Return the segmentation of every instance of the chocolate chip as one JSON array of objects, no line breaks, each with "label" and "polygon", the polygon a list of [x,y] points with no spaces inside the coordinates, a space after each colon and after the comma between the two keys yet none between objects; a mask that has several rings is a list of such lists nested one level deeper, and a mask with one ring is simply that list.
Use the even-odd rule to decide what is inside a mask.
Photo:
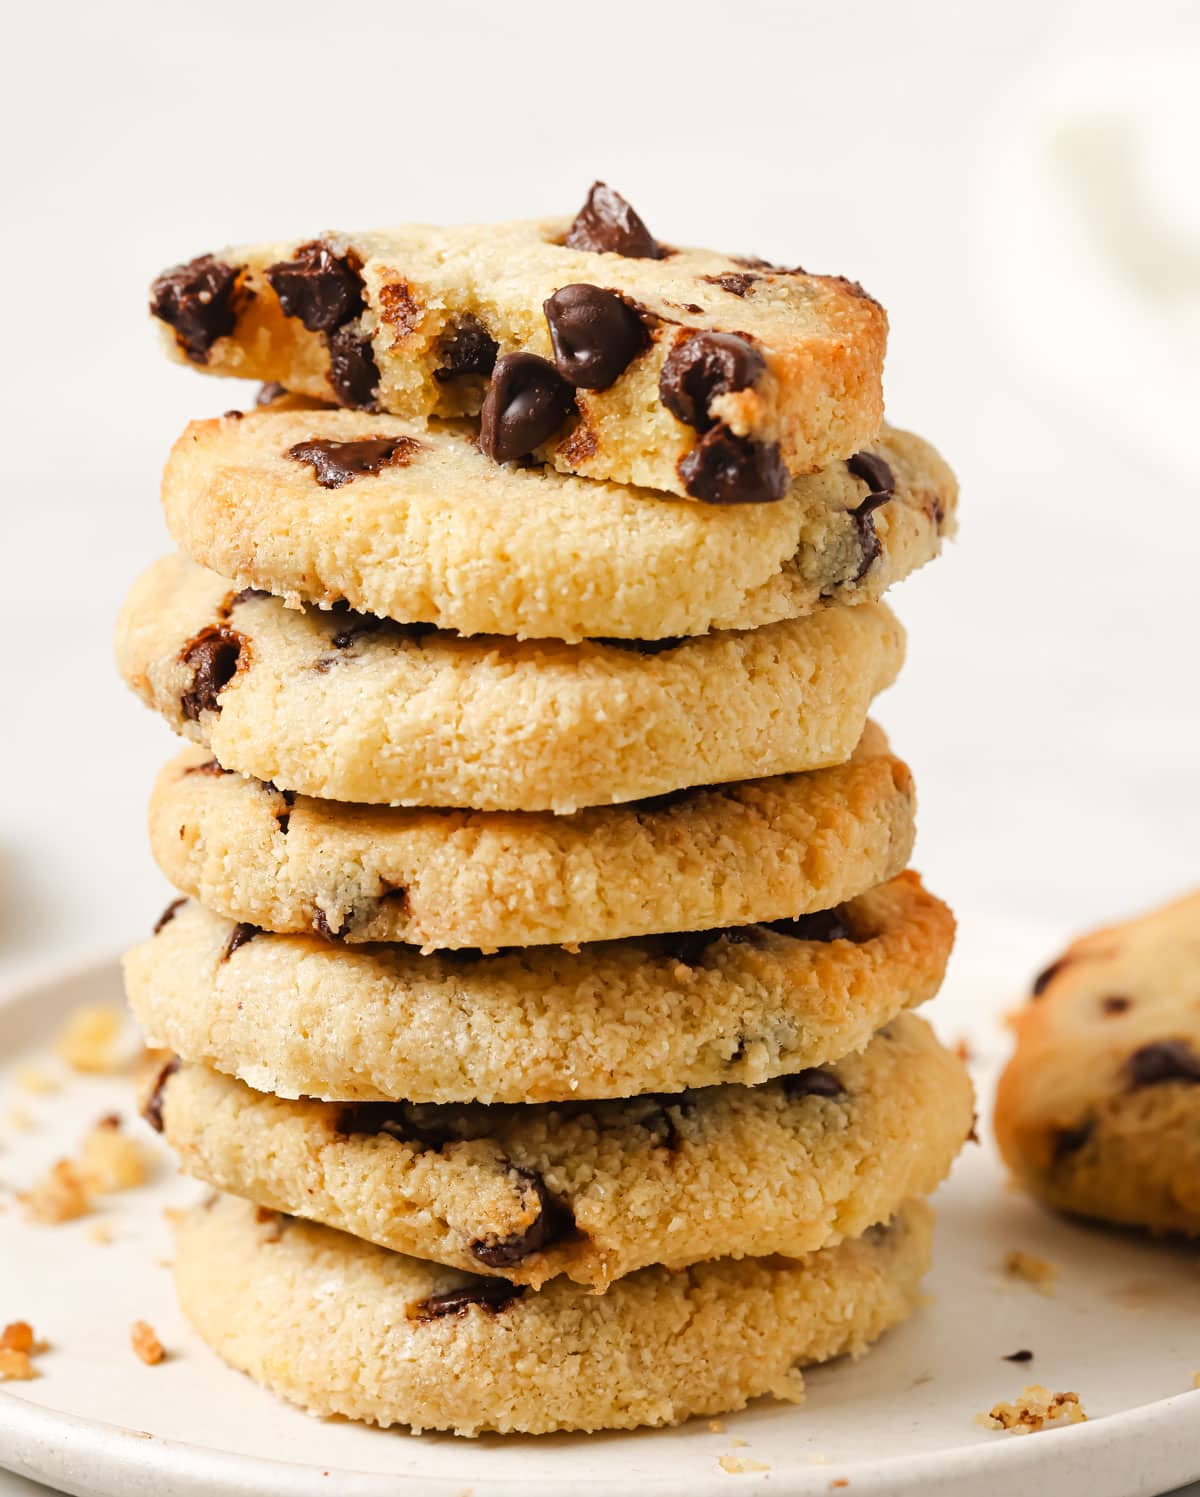
[{"label": "chocolate chip", "polygon": [[610,648],[646,655],[656,655],[676,649],[688,641],[684,637],[666,637],[654,640],[627,639],[611,637],[596,637],[590,642]]},{"label": "chocolate chip", "polygon": [[1126,1012],[1133,1004],[1133,999],[1124,995],[1109,995],[1102,998],[1101,1003],[1102,1012],[1107,1015],[1114,1015]]},{"label": "chocolate chip", "polygon": [[586,200],[567,233],[564,242],[567,247],[578,250],[615,253],[630,258],[661,259],[662,250],[638,214],[622,196],[602,182],[596,180],[590,189]]},{"label": "chocolate chip", "polygon": [[1052,1162],[1057,1164],[1083,1149],[1090,1139],[1094,1131],[1094,1120],[1086,1119],[1078,1126],[1056,1129],[1052,1136]]},{"label": "chocolate chip", "polygon": [[316,481],[322,487],[328,489],[338,488],[360,477],[377,475],[384,467],[402,467],[408,464],[422,445],[415,439],[406,435],[386,438],[372,438],[340,442],[330,439],[314,439],[293,445],[285,454],[293,460],[312,467]]},{"label": "chocolate chip", "polygon": [[311,241],[298,249],[292,261],[279,262],[267,268],[266,275],[286,316],[298,318],[310,332],[331,332],[360,314],[363,308],[362,283],[357,255],[338,256],[328,244],[322,241]]},{"label": "chocolate chip", "polygon": [[1031,996],[1036,999],[1041,997],[1054,979],[1064,967],[1068,965],[1071,959],[1067,957],[1063,957],[1049,965],[1036,976],[1032,985]]},{"label": "chocolate chip", "polygon": [[199,764],[186,767],[182,774],[186,775],[201,774],[213,776],[222,776],[228,773],[219,763],[215,756]]},{"label": "chocolate chip", "polygon": [[169,903],[154,925],[152,934],[156,935],[162,931],[171,921],[182,906],[187,903],[187,897],[179,897]]},{"label": "chocolate chip", "polygon": [[1132,1087],[1142,1087],[1174,1081],[1200,1083],[1200,1058],[1186,1040],[1167,1040],[1151,1043],[1141,1047],[1129,1057],[1128,1067]]},{"label": "chocolate chip", "polygon": [[419,1108],[405,1102],[357,1102],[339,1108],[334,1125],[336,1133],[346,1136],[360,1135],[389,1137],[399,1142],[417,1145],[424,1149],[438,1150],[456,1136],[454,1130],[439,1123],[437,1107]]},{"label": "chocolate chip", "polygon": [[523,458],[554,434],[575,407],[573,389],[550,362],[530,353],[516,352],[498,359],[481,411],[480,447],[485,455],[501,463]]},{"label": "chocolate chip", "polygon": [[783,1089],[789,1100],[810,1096],[837,1098],[845,1095],[845,1088],[835,1074],[821,1068],[810,1067],[782,1078]]},{"label": "chocolate chip", "polygon": [[232,333],[238,317],[233,297],[239,274],[232,268],[208,254],[163,273],[152,283],[151,313],[174,329],[177,345],[191,361],[202,364],[207,363],[209,350],[217,340]]},{"label": "chocolate chip", "polygon": [[526,1292],[526,1286],[515,1285],[503,1279],[498,1278],[476,1282],[458,1289],[431,1296],[417,1303],[409,1312],[410,1318],[427,1321],[452,1315],[462,1317],[473,1305],[495,1314],[502,1311]]},{"label": "chocolate chip", "polygon": [[845,460],[847,468],[852,475],[867,483],[869,493],[851,513],[856,525],[861,551],[860,565],[852,581],[857,582],[863,578],[880,554],[881,546],[873,517],[874,511],[894,497],[895,482],[892,470],[885,460],[873,453],[862,451]]},{"label": "chocolate chip", "polygon": [[370,339],[348,326],[327,335],[327,345],[330,357],[329,382],[334,395],[341,405],[354,409],[377,410],[376,396],[380,378]]},{"label": "chocolate chip", "polygon": [[159,1133],[164,1132],[163,1105],[165,1088],[168,1081],[181,1067],[181,1060],[174,1056],[161,1069],[154,1086],[142,1109],[142,1117]]},{"label": "chocolate chip", "polygon": [[256,407],[263,407],[268,406],[288,393],[285,387],[276,381],[261,384],[255,402]]},{"label": "chocolate chip", "polygon": [[479,319],[471,314],[466,314],[443,334],[437,344],[437,355],[441,364],[433,370],[434,379],[441,384],[466,376],[488,376],[493,372],[500,346]]},{"label": "chocolate chip", "polygon": [[723,939],[733,945],[753,943],[764,929],[799,940],[826,942],[855,939],[837,910],[811,912],[799,917],[698,931],[673,933],[656,938],[658,949],[675,960],[691,966],[702,965],[702,958],[707,949],[717,941]]},{"label": "chocolate chip", "polygon": [[702,431],[714,424],[709,411],[712,402],[723,394],[748,388],[758,380],[766,369],[766,362],[761,353],[745,338],[733,333],[702,331],[679,336],[664,362],[659,381],[660,399],[665,407],[686,424]]},{"label": "chocolate chip", "polygon": [[807,913],[794,918],[785,918],[761,923],[762,927],[797,940],[828,943],[838,940],[853,940],[854,936],[837,909]]},{"label": "chocolate chip", "polygon": [[224,412],[222,419],[227,420],[239,421],[243,419],[245,413],[238,409],[229,409]]},{"label": "chocolate chip", "polygon": [[625,370],[638,353],[648,346],[649,339],[641,317],[616,293],[585,283],[572,283],[559,289],[542,305],[550,331],[556,366],[565,379],[578,388],[601,390],[610,387]]},{"label": "chocolate chip", "polygon": [[324,910],[318,906],[314,908],[311,922],[314,932],[323,938],[330,941],[340,940],[350,928],[350,923],[348,919],[335,929],[330,924]]},{"label": "chocolate chip", "polygon": [[1020,1349],[1012,1353],[1004,1355],[1001,1359],[1015,1363],[1026,1363],[1033,1360],[1034,1355],[1032,1351],[1028,1349]]},{"label": "chocolate chip", "polygon": [[470,1243],[471,1254],[490,1267],[501,1268],[514,1265],[568,1235],[574,1230],[574,1219],[569,1207],[552,1195],[538,1171],[512,1165],[509,1173],[516,1176],[521,1192],[523,1206],[531,1195],[538,1212],[530,1225],[518,1234],[504,1238],[487,1237]]},{"label": "chocolate chip", "polygon": [[345,649],[351,647],[360,637],[378,632],[383,627],[383,620],[375,616],[352,613],[349,622],[330,638],[335,649]]},{"label": "chocolate chip", "polygon": [[751,286],[760,280],[761,276],[749,273],[725,273],[723,274],[699,277],[702,281],[718,286],[729,293],[739,297],[745,297]]},{"label": "chocolate chip", "polygon": [[239,922],[231,930],[223,946],[219,961],[224,964],[240,948],[262,934],[262,928],[247,922]]},{"label": "chocolate chip", "polygon": [[185,719],[196,722],[204,711],[220,711],[220,694],[236,673],[242,660],[242,652],[247,643],[244,636],[224,625],[211,625],[193,638],[180,652],[180,660],[192,670],[191,685],[180,697],[181,712]]},{"label": "chocolate chip", "polygon": [[708,431],[697,445],[679,461],[678,470],[688,494],[704,502],[718,504],[771,502],[784,496],[790,485],[790,477],[782,461],[779,445],[734,436],[723,423]]},{"label": "chocolate chip", "polygon": [[281,835],[287,836],[290,825],[290,809],[286,809],[275,813],[274,818],[277,824],[277,828]]},{"label": "chocolate chip", "polygon": [[248,586],[233,594],[228,600],[224,609],[225,613],[230,613],[236,607],[241,604],[254,599],[271,597],[268,590],[252,586]]}]

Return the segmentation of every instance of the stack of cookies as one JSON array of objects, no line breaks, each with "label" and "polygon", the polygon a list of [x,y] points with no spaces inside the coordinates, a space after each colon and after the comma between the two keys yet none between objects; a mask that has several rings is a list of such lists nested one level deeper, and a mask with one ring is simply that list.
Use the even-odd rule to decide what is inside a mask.
[{"label": "stack of cookies", "polygon": [[169,1053],[146,1086],[145,1110],[192,1174],[220,1191],[178,1224],[175,1270],[181,1304],[200,1335],[233,1365],[313,1411],[457,1432],[624,1428],[737,1409],[759,1394],[798,1399],[803,1365],[859,1351],[913,1310],[930,1254],[930,1194],[971,1130],[972,1100],[962,1065],[910,1011],[937,991],[953,937],[952,916],[906,869],[913,841],[913,782],[867,711],[901,666],[904,636],[880,595],[936,553],[955,516],[955,480],[925,441],[881,425],[885,312],[854,282],[657,242],[627,202],[599,183],[574,220],[327,237],[204,256],[159,277],[151,301],[170,352],[207,372],[265,380],[257,409],[190,425],[167,461],[162,498],[179,553],[137,582],[118,625],[123,676],[191,744],[161,772],[149,825],[156,859],[184,896],[126,961],[129,998],[148,1035]]}]

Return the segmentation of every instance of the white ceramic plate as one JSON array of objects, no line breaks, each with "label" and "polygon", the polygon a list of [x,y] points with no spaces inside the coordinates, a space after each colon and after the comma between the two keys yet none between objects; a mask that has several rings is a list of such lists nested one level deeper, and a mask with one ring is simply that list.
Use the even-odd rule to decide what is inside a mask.
[{"label": "white ceramic plate", "polygon": [[[1191,1385],[1200,1364],[1200,1290],[1195,1252],[1075,1225],[1046,1215],[1008,1189],[987,1139],[967,1152],[938,1200],[940,1221],[930,1306],[863,1360],[812,1371],[806,1403],[798,1408],[762,1403],[712,1429],[702,1419],[673,1430],[543,1439],[420,1437],[313,1419],[288,1407],[224,1366],[189,1332],[173,1302],[163,1207],[189,1199],[197,1188],[173,1176],[167,1160],[153,1185],[111,1198],[112,1245],[89,1240],[89,1219],[54,1227],[29,1226],[5,1190],[0,1218],[0,1321],[24,1317],[53,1342],[39,1381],[0,1388],[0,1464],[80,1497],[311,1497],[388,1497],[630,1491],[664,1497],[704,1497],[757,1488],[793,1495],[849,1489],[853,1497],[1024,1497],[1031,1489],[1063,1497],[1149,1497],[1200,1476],[1200,1394]],[[102,966],[0,998],[0,1185],[20,1189],[108,1110],[131,1111],[126,1082],[72,1077],[57,1095],[27,1096],[14,1083],[14,1062],[61,1073],[47,1042],[73,1005],[120,993],[115,966]],[[1002,920],[966,920],[947,987],[932,1012],[946,1038],[969,1040],[986,1112],[989,1075],[1007,1047],[998,1016],[1066,933]],[[988,1432],[974,1416],[1033,1381],[1080,1392],[1091,1422],[1023,1437]],[[1002,1276],[1001,1259],[1011,1247],[1041,1254],[1062,1270],[1052,1297]],[[165,1364],[147,1368],[130,1351],[127,1329],[137,1317],[151,1321],[172,1354]],[[15,1133],[7,1117],[14,1104],[34,1115],[33,1129]],[[1002,1360],[1021,1347],[1035,1351],[1028,1365]]]}]

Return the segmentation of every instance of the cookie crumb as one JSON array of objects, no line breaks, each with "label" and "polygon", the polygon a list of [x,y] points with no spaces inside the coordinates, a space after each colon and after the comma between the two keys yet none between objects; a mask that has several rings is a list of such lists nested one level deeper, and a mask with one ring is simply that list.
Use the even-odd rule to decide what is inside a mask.
[{"label": "cookie crumb", "polygon": [[88,1181],[70,1160],[61,1159],[26,1192],[18,1197],[24,1207],[27,1219],[35,1224],[46,1225],[58,1224],[78,1218],[90,1210],[92,1202]]},{"label": "cookie crumb", "polygon": [[21,1132],[29,1131],[33,1126],[33,1120],[27,1110],[21,1107],[15,1107],[9,1110],[7,1117],[8,1125],[16,1131]]},{"label": "cookie crumb", "polygon": [[135,1353],[142,1362],[148,1365],[157,1365],[164,1360],[166,1352],[151,1326],[143,1320],[138,1320],[132,1324],[130,1332],[131,1345]]},{"label": "cookie crumb", "polygon": [[770,1465],[747,1457],[739,1457],[731,1455],[724,1455],[719,1458],[718,1463],[723,1470],[730,1474],[746,1474],[770,1471]]},{"label": "cookie crumb", "polygon": [[47,1095],[55,1093],[61,1089],[60,1081],[34,1066],[23,1066],[15,1073],[16,1085],[23,1091],[31,1095]]},{"label": "cookie crumb", "polygon": [[118,1068],[117,1047],[121,1029],[121,1014],[119,1009],[110,1004],[93,1004],[80,1007],[71,1014],[59,1035],[56,1046],[58,1055],[74,1070],[81,1073],[99,1073],[112,1072]]},{"label": "cookie crumb", "polygon": [[725,1432],[725,1426],[719,1419],[713,1419],[708,1421],[707,1427],[710,1433],[721,1434]]},{"label": "cookie crumb", "polygon": [[956,1041],[954,1047],[954,1051],[959,1060],[965,1064],[969,1064],[973,1062],[974,1056],[968,1040],[965,1036],[960,1036]]},{"label": "cookie crumb", "polygon": [[117,1191],[134,1188],[145,1183],[147,1176],[147,1162],[139,1142],[122,1133],[120,1116],[113,1114],[100,1120],[84,1139],[81,1166],[96,1190],[103,1191]]},{"label": "cookie crumb", "polygon": [[977,1422],[989,1429],[1009,1431],[1020,1434],[1033,1432],[1061,1419],[1072,1424],[1084,1422],[1088,1419],[1076,1392],[1051,1393],[1047,1388],[1037,1384],[1026,1386],[1015,1401],[998,1403],[987,1413],[977,1415]]},{"label": "cookie crumb", "polygon": [[0,1381],[30,1381],[41,1376],[32,1359],[48,1349],[48,1343],[36,1337],[30,1324],[24,1321],[15,1321],[6,1325],[0,1336]]},{"label": "cookie crumb", "polygon": [[1011,1250],[1004,1256],[1004,1271],[1009,1277],[1018,1278],[1028,1283],[1045,1295],[1051,1295],[1058,1271],[1057,1266],[1045,1259],[1023,1250]]},{"label": "cookie crumb", "polygon": [[98,1245],[110,1245],[113,1240],[112,1230],[108,1223],[103,1221],[98,1221],[89,1228],[88,1237],[91,1242]]},{"label": "cookie crumb", "polygon": [[1192,1386],[1193,1389],[1200,1389],[1200,1371],[1198,1371],[1193,1373]]},{"label": "cookie crumb", "polygon": [[830,1484],[831,1489],[847,1488],[850,1484],[849,1479],[845,1478],[840,1478],[833,1480]]}]

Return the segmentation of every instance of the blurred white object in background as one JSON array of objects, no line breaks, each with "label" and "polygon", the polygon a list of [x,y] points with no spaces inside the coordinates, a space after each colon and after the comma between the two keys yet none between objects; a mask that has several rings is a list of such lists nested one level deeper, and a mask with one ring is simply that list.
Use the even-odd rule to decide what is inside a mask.
[{"label": "blurred white object in background", "polygon": [[989,126],[973,187],[974,272],[999,345],[1018,361],[1030,388],[1042,386],[1084,418],[1194,486],[1200,393],[1200,6],[1150,2],[1137,7],[1135,41],[1131,41],[1131,7],[1093,0],[1065,27],[1054,50],[1028,76]]}]

